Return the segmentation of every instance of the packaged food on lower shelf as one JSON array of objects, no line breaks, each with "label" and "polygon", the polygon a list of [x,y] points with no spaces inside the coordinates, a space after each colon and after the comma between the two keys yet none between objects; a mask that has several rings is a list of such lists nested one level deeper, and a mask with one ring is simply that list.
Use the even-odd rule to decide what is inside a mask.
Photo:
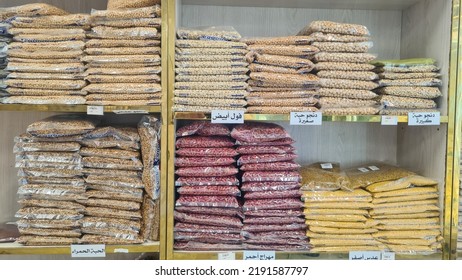
[{"label": "packaged food on lower shelf", "polygon": [[[341,190],[339,180],[332,180],[332,185],[337,185],[337,189],[316,190],[304,191],[302,197],[305,202],[305,217],[308,227],[307,234],[313,247],[312,252],[346,252],[354,250],[383,250],[395,252],[399,254],[428,254],[440,252],[442,247],[442,232],[438,182],[432,179],[417,175],[410,171],[390,165],[381,163],[371,163],[366,165],[345,170],[347,191]],[[306,173],[302,173],[302,181]]]},{"label": "packaged food on lower shelf", "polygon": [[[158,240],[160,219],[159,209],[160,177],[160,121],[152,116],[143,116],[137,127],[99,126],[97,122],[86,116],[71,115],[53,117],[31,124],[28,128],[28,133],[15,138],[15,149],[17,165],[21,166],[18,194],[21,208],[16,214],[21,235],[18,242],[27,245],[59,245],[85,243],[125,244],[135,244],[150,240]],[[56,243],[50,241],[49,236],[56,237]],[[152,173],[148,170],[157,168],[157,172]],[[145,188],[145,182],[149,183],[149,188]]]}]

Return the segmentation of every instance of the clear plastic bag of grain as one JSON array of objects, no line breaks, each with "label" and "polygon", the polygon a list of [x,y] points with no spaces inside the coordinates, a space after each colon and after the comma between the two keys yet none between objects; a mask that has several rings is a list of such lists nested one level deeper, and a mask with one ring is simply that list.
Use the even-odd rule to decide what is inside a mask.
[{"label": "clear plastic bag of grain", "polygon": [[145,40],[138,40],[116,39],[91,39],[85,42],[87,48],[106,48],[129,47],[133,48],[144,47],[151,47],[160,46],[160,40],[153,39]]},{"label": "clear plastic bag of grain", "polygon": [[236,82],[246,82],[249,78],[249,76],[245,75],[209,75],[211,76],[203,75],[177,75],[174,79],[178,82],[229,82],[227,83]]},{"label": "clear plastic bag of grain", "polygon": [[251,92],[247,94],[247,100],[250,101],[256,99],[305,99],[310,99],[317,98],[318,96],[316,91],[281,91],[279,92]]},{"label": "clear plastic bag of grain", "polygon": [[319,79],[319,86],[322,88],[344,89],[353,89],[368,90],[372,90],[378,87],[378,84],[374,82],[370,81],[351,80],[343,79]]},{"label": "clear plastic bag of grain", "polygon": [[90,84],[83,89],[89,93],[112,94],[138,94],[157,93],[161,92],[161,88],[160,84],[146,83],[141,84],[121,83],[110,83],[106,84]]},{"label": "clear plastic bag of grain", "polygon": [[377,106],[378,105],[377,101],[373,100],[354,99],[344,98],[326,97],[323,97],[319,98],[319,105],[323,108],[351,108],[366,107],[370,107]]},{"label": "clear plastic bag of grain", "polygon": [[375,69],[375,66],[371,64],[363,63],[338,62],[319,62],[314,65],[315,70],[320,71],[324,71],[322,70],[329,71],[371,71]]},{"label": "clear plastic bag of grain", "polygon": [[80,90],[88,84],[82,80],[48,80],[16,79],[10,79],[6,81],[7,85],[11,87],[21,88],[38,89],[61,90]]},{"label": "clear plastic bag of grain", "polygon": [[248,97],[248,92],[244,90],[175,90],[173,94],[177,97],[184,98],[197,98],[206,99],[210,98],[231,99],[244,99],[247,95]]},{"label": "clear plastic bag of grain", "polygon": [[417,98],[403,97],[387,95],[383,95],[380,99],[381,104],[386,108],[390,108],[413,109],[433,109],[437,107],[437,105],[435,101],[428,99]]},{"label": "clear plastic bag of grain", "polygon": [[179,28],[177,31],[177,38],[180,39],[195,40],[218,41],[224,41],[222,40],[231,41],[238,41],[241,39],[241,35],[231,26],[208,26],[206,27],[184,28]]},{"label": "clear plastic bag of grain", "polygon": [[69,15],[55,15],[36,17],[16,17],[11,23],[13,27],[24,28],[37,28],[38,25],[42,28],[62,28],[77,27],[88,28],[90,25],[90,15],[86,14],[73,14]]},{"label": "clear plastic bag of grain", "polygon": [[212,76],[213,75],[245,75],[249,70],[248,68],[242,67],[231,67],[227,68],[176,68],[175,71],[176,75],[177,73],[177,78],[181,76],[195,76],[202,75],[208,77]]},{"label": "clear plastic bag of grain", "polygon": [[210,48],[214,49],[221,48],[246,49],[247,49],[247,44],[241,42],[225,41],[209,41],[193,40],[189,40],[177,39],[175,45],[179,48],[200,48],[198,49]]},{"label": "clear plastic bag of grain", "polygon": [[321,78],[334,79],[347,79],[354,80],[371,81],[376,80],[380,77],[374,72],[370,71],[328,71],[322,70],[324,71],[319,71],[316,75]]},{"label": "clear plastic bag of grain", "polygon": [[241,108],[247,105],[247,103],[245,100],[237,99],[225,99],[217,97],[204,99],[205,98],[190,98],[174,97],[174,103],[178,105],[182,105],[201,106],[201,105],[206,106],[220,106],[237,108]]},{"label": "clear plastic bag of grain", "polygon": [[282,67],[263,64],[256,63],[252,63],[248,66],[248,70],[252,72],[268,72],[272,73],[293,74],[306,74],[310,73],[313,69],[311,67],[307,68],[293,69],[295,68]]},{"label": "clear plastic bag of grain", "polygon": [[151,55],[160,54],[161,48],[156,46],[152,47],[127,47],[99,48],[86,48],[85,51],[88,55],[124,55],[128,54],[133,55]]},{"label": "clear plastic bag of grain", "polygon": [[310,107],[314,106],[318,103],[318,99],[316,98],[289,98],[273,99],[265,98],[267,99],[253,98],[248,98],[247,101],[247,105],[250,106],[266,106],[287,107],[291,106],[300,107]]},{"label": "clear plastic bag of grain", "polygon": [[247,48],[250,50],[262,54],[282,55],[291,56],[306,56],[311,57],[315,54],[319,52],[319,50],[317,47],[308,45],[251,45]]},{"label": "clear plastic bag of grain", "polygon": [[103,26],[92,27],[91,31],[86,35],[90,38],[109,39],[128,38],[134,40],[138,39],[140,40],[158,38],[158,33],[157,28],[147,27],[118,28],[109,27]]},{"label": "clear plastic bag of grain", "polygon": [[88,69],[85,71],[85,75],[116,75],[120,76],[127,75],[147,75],[160,74],[161,72],[161,67],[159,66],[150,66],[150,67],[128,68],[129,69],[123,68],[92,68]]},{"label": "clear plastic bag of grain", "polygon": [[140,18],[161,17],[161,7],[158,5],[154,5],[149,7],[137,8],[126,9],[108,10],[101,10],[91,9],[91,18],[125,19]]},{"label": "clear plastic bag of grain", "polygon": [[383,87],[376,90],[378,94],[398,96],[405,97],[422,98],[429,99],[433,99],[441,96],[442,94],[441,90],[437,87],[411,87],[393,86],[388,87]]},{"label": "clear plastic bag of grain", "polygon": [[298,69],[302,68],[307,69],[313,69],[315,66],[311,60],[302,58],[286,56],[270,55],[267,54],[249,53],[247,57],[249,63],[254,62],[276,66],[282,67],[286,67]]},{"label": "clear plastic bag of grain", "polygon": [[434,78],[438,78],[442,75],[441,74],[437,72],[425,72],[405,73],[384,72],[383,72],[378,75],[382,79],[394,80],[405,79],[419,79]]},{"label": "clear plastic bag of grain", "polygon": [[365,53],[369,51],[369,49],[373,47],[373,42],[369,41],[370,42],[352,42],[348,43],[342,42],[314,42],[313,41],[312,46],[317,47],[321,52],[340,53]]},{"label": "clear plastic bag of grain", "polygon": [[248,87],[246,82],[221,82],[217,83],[215,82],[175,82],[175,89],[186,90],[244,90]]},{"label": "clear plastic bag of grain", "polygon": [[401,79],[397,80],[383,79],[379,80],[379,85],[383,87],[391,86],[412,87],[435,87],[442,86],[442,80],[435,78],[423,78],[421,79]]},{"label": "clear plastic bag of grain", "polygon": [[248,38],[244,38],[240,41],[248,45],[281,45],[285,46],[294,45],[309,45],[311,41],[311,37],[305,36],[286,36],[282,37],[266,37]]},{"label": "clear plastic bag of grain", "polygon": [[0,9],[1,15],[0,19],[3,20],[15,16],[27,16],[34,17],[50,15],[68,15],[69,13],[55,6],[49,4],[43,3],[31,3],[33,4],[28,4],[11,7],[5,7]]},{"label": "clear plastic bag of grain", "polygon": [[244,61],[224,61],[220,62],[208,61],[175,61],[175,66],[178,68],[240,68],[247,67],[248,63]]},{"label": "clear plastic bag of grain", "polygon": [[250,78],[254,80],[263,82],[268,83],[291,85],[295,87],[317,86],[319,79],[316,75],[310,74],[303,75],[285,74],[272,73],[262,72],[254,72],[250,74]]},{"label": "clear plastic bag of grain", "polygon": [[370,41],[371,38],[368,36],[358,36],[348,35],[338,34],[328,33],[318,32],[314,32],[308,36],[310,42],[338,42],[347,43],[362,42],[366,42]]},{"label": "clear plastic bag of grain", "polygon": [[241,55],[243,56],[249,52],[245,49],[233,48],[183,48],[177,47],[174,52],[178,55],[202,55],[200,56],[209,55]]},{"label": "clear plastic bag of grain", "polygon": [[316,94],[322,97],[331,97],[342,98],[359,99],[363,99],[367,100],[374,99],[378,96],[375,92],[369,90],[347,89],[324,88],[323,88],[321,88],[316,91]]},{"label": "clear plastic bag of grain", "polygon": [[91,26],[104,26],[121,28],[136,27],[147,27],[160,28],[161,26],[161,22],[162,22],[161,18],[143,18],[121,19],[116,19],[96,18],[91,18]]},{"label": "clear plastic bag of grain", "polygon": [[248,106],[247,109],[247,113],[266,114],[288,114],[295,111],[300,112],[315,112],[319,111],[319,109],[315,107],[311,106],[312,107],[302,106],[294,106],[284,107],[280,106],[276,107],[270,106]]},{"label": "clear plastic bag of grain", "polygon": [[82,41],[62,41],[64,42],[44,43],[34,43],[24,44],[17,42],[13,42],[8,45],[8,51],[29,51],[31,52],[43,50],[45,48],[50,51],[64,51],[62,52],[70,51],[83,50],[85,47],[85,43]]},{"label": "clear plastic bag of grain", "polygon": [[155,74],[151,75],[129,75],[125,76],[107,75],[90,75],[85,78],[85,80],[91,83],[160,83],[161,79],[159,75]]},{"label": "clear plastic bag of grain", "polygon": [[330,21],[313,21],[308,25],[303,28],[297,35],[303,36],[304,35],[309,35],[316,32],[330,33],[339,34],[351,35],[356,36],[370,36],[370,33],[367,27],[363,25],[347,23],[343,23]]},{"label": "clear plastic bag of grain", "polygon": [[128,2],[124,0],[108,0],[107,4],[107,8],[108,10],[117,9],[138,8],[147,7],[152,6],[157,4],[161,4],[161,0],[133,0]]},{"label": "clear plastic bag of grain", "polygon": [[354,63],[368,63],[374,60],[377,56],[373,54],[365,53],[337,53],[321,52],[314,55],[314,60],[316,63],[319,62],[333,62]]}]

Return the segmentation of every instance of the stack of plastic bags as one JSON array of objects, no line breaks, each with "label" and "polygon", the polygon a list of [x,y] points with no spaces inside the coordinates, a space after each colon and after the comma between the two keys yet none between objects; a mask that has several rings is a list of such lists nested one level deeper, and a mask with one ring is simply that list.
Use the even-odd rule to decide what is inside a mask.
[{"label": "stack of plastic bags", "polygon": [[240,196],[239,181],[236,176],[238,169],[235,165],[235,157],[237,153],[234,147],[234,142],[229,136],[231,131],[224,125],[202,121],[198,121],[179,128],[177,132],[176,148],[175,173],[178,177],[176,183],[178,196],[176,200],[174,216],[176,223],[174,229],[175,249],[193,251],[216,250],[242,250],[242,241],[241,230],[243,225],[241,219],[242,213],[238,198]]},{"label": "stack of plastic bags", "polygon": [[39,104],[85,104],[85,92],[81,90],[87,85],[83,78],[84,66],[81,60],[83,52],[86,29],[89,27],[89,15],[79,14],[71,14],[52,6],[44,4],[31,4],[10,8],[18,15],[10,21],[12,26],[8,32],[13,35],[13,41],[8,48],[8,64],[7,69],[10,73],[6,82],[8,86],[7,91],[11,96],[3,99],[2,103]]},{"label": "stack of plastic bags", "polygon": [[82,203],[86,201],[85,185],[82,176],[82,159],[79,153],[81,147],[79,143],[84,134],[95,128],[95,122],[73,116],[62,115],[53,117],[31,124],[27,129],[27,133],[15,138],[16,167],[20,168],[18,173],[20,186],[18,190],[20,208],[16,214],[18,228],[21,235],[18,242],[27,245],[60,245],[78,243],[81,236],[80,223],[84,215],[85,208]]},{"label": "stack of plastic bags", "polygon": [[305,204],[305,217],[308,228],[306,235],[310,238],[310,242],[313,246],[312,252],[340,252],[357,251],[380,250],[380,242],[375,240],[372,234],[378,231],[374,227],[374,221],[370,219],[368,211],[371,207],[372,195],[366,191],[361,189],[351,190],[345,173],[341,171],[338,164],[326,163],[317,163],[311,165],[302,167],[301,171],[302,177],[302,188],[303,192],[302,199]]},{"label": "stack of plastic bags", "polygon": [[442,94],[439,88],[442,84],[440,78],[439,70],[434,59],[425,58],[421,59],[415,59],[377,61],[373,63],[379,67],[375,70],[379,73],[380,79],[380,88],[375,91],[381,95],[380,100],[382,104],[383,108],[379,113],[383,115],[405,115],[410,112],[438,112],[436,103],[434,99],[440,97]]},{"label": "stack of plastic bags", "polygon": [[245,110],[247,89],[248,71],[245,57],[247,53],[246,44],[239,42],[241,35],[231,27],[207,27],[205,28],[180,28],[177,32],[175,59],[175,70],[174,111],[191,111],[210,112],[214,110]]},{"label": "stack of plastic bags", "polygon": [[[137,8],[127,8],[104,10],[91,10],[91,30],[87,35],[86,54],[83,60],[87,63],[86,79],[90,84],[83,89],[88,92],[87,99],[87,104],[94,105],[160,105],[161,101],[161,39],[160,27],[161,23],[161,9],[159,4]],[[131,1],[127,6],[133,6]],[[110,7],[119,7],[113,5]]]},{"label": "stack of plastic bags", "polygon": [[244,226],[241,235],[245,237],[245,249],[252,250],[267,250],[292,251],[309,250],[310,246],[305,235],[306,226],[304,222],[300,197],[300,175],[298,171],[300,166],[293,161],[297,157],[293,145],[294,142],[284,128],[276,124],[266,123],[247,123],[233,128],[231,136],[238,141],[236,150],[240,155],[237,162],[242,174],[242,184],[241,189],[245,192],[243,205],[244,217]]},{"label": "stack of plastic bags", "polygon": [[252,113],[281,113],[317,111],[316,105],[318,101],[315,91],[318,86],[319,78],[311,73],[314,67],[313,58],[315,54],[319,52],[318,48],[313,46],[309,46],[310,41],[309,37],[295,36],[289,36],[287,37],[259,38],[244,39],[244,42],[249,45],[249,50],[248,59],[250,72],[249,89],[250,93],[247,97],[247,112]]},{"label": "stack of plastic bags", "polygon": [[341,23],[326,21],[314,21],[297,33],[300,36],[309,36],[312,45],[318,48],[320,52],[314,55],[315,68],[316,74],[319,78],[320,89],[317,93],[320,97],[319,104],[324,115],[370,115],[378,113],[379,109],[375,100],[376,94],[371,91],[378,86],[374,81],[379,77],[373,72],[374,66],[368,63],[377,57],[367,52],[373,44],[370,41],[370,34],[368,28],[362,25]]},{"label": "stack of plastic bags", "polygon": [[82,243],[126,244],[137,243],[142,243],[139,233],[141,229],[142,217],[140,209],[143,201],[144,185],[140,175],[143,169],[140,152],[140,137],[136,128],[128,127],[122,127],[118,128],[105,126],[96,129],[86,134],[82,142],[82,147],[80,153],[82,157],[83,171],[85,178],[86,194],[88,198],[85,202],[85,216],[82,222]]},{"label": "stack of plastic bags", "polygon": [[385,248],[396,253],[415,253],[419,254],[434,253],[441,249],[441,228],[438,186],[437,182],[431,179],[416,175],[411,175],[400,179],[380,182],[369,185],[366,189],[372,193],[373,198],[370,212],[371,218],[375,221],[378,232],[373,234],[376,239],[385,245]]},{"label": "stack of plastic bags", "polygon": [[8,74],[8,71],[4,70],[6,68],[7,64],[7,55],[8,45],[11,40],[11,37],[8,32],[10,25],[7,21],[9,20],[7,19],[3,19],[3,16],[0,15],[0,98],[7,96],[8,96],[8,94],[5,90],[7,86],[6,85],[4,81]]},{"label": "stack of plastic bags", "polygon": [[138,124],[138,132],[140,136],[141,156],[143,164],[142,179],[145,191],[143,201],[141,206],[142,222],[140,234],[142,239],[146,241],[149,240],[154,241],[159,240],[160,214],[160,145],[161,123],[155,116],[147,115],[142,118]]}]

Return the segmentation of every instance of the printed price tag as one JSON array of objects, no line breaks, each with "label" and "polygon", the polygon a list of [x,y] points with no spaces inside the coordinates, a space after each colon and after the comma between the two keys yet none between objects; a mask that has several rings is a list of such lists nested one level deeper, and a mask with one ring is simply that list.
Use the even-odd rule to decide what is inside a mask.
[{"label": "printed price tag", "polygon": [[381,260],[381,252],[379,251],[350,251],[349,254],[349,260]]},{"label": "printed price tag", "polygon": [[114,110],[113,113],[118,114],[147,114],[150,113],[146,110]]},{"label": "printed price tag", "polygon": [[244,113],[246,113],[242,110],[212,110],[211,115],[211,122],[214,123],[221,123],[236,124],[240,124],[244,123]]},{"label": "printed price tag", "polygon": [[98,257],[106,257],[105,245],[103,244],[80,245],[76,245],[72,244],[71,247],[71,257],[79,257],[83,258]]},{"label": "printed price tag", "polygon": [[440,125],[440,113],[438,112],[412,112],[408,114],[408,125],[411,126],[421,126],[436,125]]},{"label": "printed price tag", "polygon": [[275,251],[244,251],[243,254],[243,260],[275,260],[276,258],[276,256]]},{"label": "printed price tag", "polygon": [[218,260],[235,260],[235,253],[233,252],[226,252],[222,253],[218,253]]},{"label": "printed price tag", "polygon": [[324,169],[332,169],[333,167],[332,163],[321,163],[321,168]]},{"label": "printed price tag", "polygon": [[382,260],[395,260],[395,253],[393,252],[382,252]]},{"label": "printed price tag", "polygon": [[104,106],[87,106],[87,115],[104,115]]},{"label": "printed price tag", "polygon": [[381,125],[397,125],[398,123],[398,117],[396,116],[382,116],[381,119]]},{"label": "printed price tag", "polygon": [[365,173],[371,171],[369,169],[365,168],[358,168],[358,170]]},{"label": "printed price tag", "polygon": [[290,125],[322,125],[322,113],[320,112],[291,112],[290,115]]},{"label": "printed price tag", "polygon": [[369,169],[373,171],[377,171],[381,169],[376,166],[368,166]]}]

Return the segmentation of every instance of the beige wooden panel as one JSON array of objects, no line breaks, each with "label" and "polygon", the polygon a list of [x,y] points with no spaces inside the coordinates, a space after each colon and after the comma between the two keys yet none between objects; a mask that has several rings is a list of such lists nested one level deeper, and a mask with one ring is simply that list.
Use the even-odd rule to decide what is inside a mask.
[{"label": "beige wooden panel", "polygon": [[13,153],[14,137],[25,132],[28,125],[33,122],[50,115],[46,113],[30,112],[0,112],[0,223],[11,221],[14,221],[14,215],[19,207],[17,203],[17,195],[18,181],[17,170],[14,166],[15,162],[15,158]]},{"label": "beige wooden panel", "polygon": [[218,6],[183,5],[181,12],[181,21],[183,25],[188,27],[216,25],[221,26],[232,26],[244,36],[281,36],[294,35],[307,24],[314,20],[328,20],[361,24],[365,25],[369,28],[374,45],[370,52],[377,54],[382,58],[399,58],[401,30],[401,11],[344,10],[326,9],[306,9],[272,8],[238,7]]},{"label": "beige wooden panel", "polygon": [[397,145],[396,147],[397,131],[395,127],[383,127],[378,123],[339,123],[325,122],[320,126],[291,126],[287,123],[280,123],[289,133],[296,142],[294,145],[298,156],[297,162],[301,164],[308,164],[320,161],[329,162],[340,162],[342,167],[346,168],[375,161],[381,161],[396,164]]},{"label": "beige wooden panel", "polygon": [[441,70],[443,85],[442,89],[444,96],[438,100],[439,105],[443,116],[447,114],[447,92],[448,84],[449,62],[451,23],[452,19],[451,15],[452,5],[452,1],[448,0],[426,0],[420,2],[403,12],[403,19],[401,39],[401,58],[427,57],[436,59]]},{"label": "beige wooden panel", "polygon": [[107,0],[74,0],[70,1],[56,0],[47,0],[43,1],[37,0],[0,0],[0,7],[10,7],[15,6],[32,3],[45,3],[53,5],[72,13],[90,13],[91,9],[106,9]]}]

